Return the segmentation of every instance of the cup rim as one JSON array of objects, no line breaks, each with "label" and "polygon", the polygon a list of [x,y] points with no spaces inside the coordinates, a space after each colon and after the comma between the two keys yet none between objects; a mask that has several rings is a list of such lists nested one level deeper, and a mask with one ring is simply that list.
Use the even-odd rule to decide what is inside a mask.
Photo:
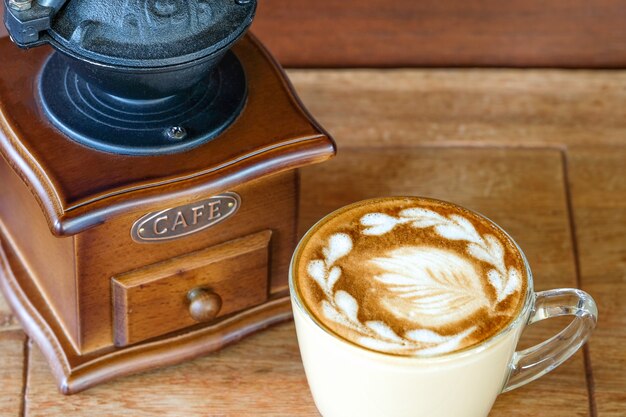
[{"label": "cup rim", "polygon": [[[292,304],[302,312],[305,317],[327,334],[339,342],[368,353],[385,357],[419,362],[437,359],[455,359],[475,354],[491,347],[514,329],[525,323],[525,319],[533,307],[534,303],[534,297],[533,276],[526,256],[516,241],[501,227],[488,217],[478,212],[448,201],[429,197],[415,196],[388,196],[361,200],[341,207],[325,215],[314,224],[307,231],[300,239],[295,249],[290,262],[288,282]],[[476,344],[457,351],[424,355],[405,355],[379,351],[355,343],[335,332],[325,325],[315,316],[301,299],[294,282],[296,266],[303,244],[312,233],[322,224],[329,219],[356,206],[375,202],[402,198],[443,203],[466,210],[485,219],[502,232],[514,245],[521,257],[526,271],[527,283],[524,303],[513,320],[509,324],[493,335]]]}]

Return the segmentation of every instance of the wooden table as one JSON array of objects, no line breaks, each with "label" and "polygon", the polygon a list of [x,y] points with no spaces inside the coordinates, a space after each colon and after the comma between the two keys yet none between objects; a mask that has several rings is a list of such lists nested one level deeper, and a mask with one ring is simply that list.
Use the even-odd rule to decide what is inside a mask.
[{"label": "wooden table", "polygon": [[[288,72],[305,103],[337,140],[340,154],[333,161],[302,171],[301,232],[327,212],[352,201],[380,195],[415,194],[451,200],[484,213],[510,231],[524,249],[534,270],[536,288],[580,287],[590,292],[598,302],[601,320],[590,344],[564,365],[538,381],[499,397],[491,416],[535,416],[626,416],[626,71],[486,70],[296,70]],[[202,417],[318,416],[307,387],[291,322],[280,325],[211,356],[166,369],[117,380],[72,397],[59,395],[39,349],[27,340],[4,303],[0,299],[0,417],[91,416],[169,416]],[[523,336],[526,346],[549,336],[565,324],[556,319],[532,328]]]}]

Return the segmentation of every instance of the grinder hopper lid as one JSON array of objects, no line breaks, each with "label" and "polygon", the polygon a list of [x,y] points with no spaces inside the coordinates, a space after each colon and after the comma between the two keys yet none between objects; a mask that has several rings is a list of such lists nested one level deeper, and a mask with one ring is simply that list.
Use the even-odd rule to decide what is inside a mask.
[{"label": "grinder hopper lid", "polygon": [[69,55],[110,65],[130,67],[157,67],[175,65],[206,57],[224,51],[243,34],[252,22],[257,0],[70,0],[55,14],[49,31],[50,43]]},{"label": "grinder hopper lid", "polygon": [[17,11],[4,0],[6,9],[5,22],[14,41],[23,48],[49,43],[61,53],[51,55],[44,65],[38,81],[38,91],[41,106],[48,119],[60,130],[76,142],[104,152],[133,155],[152,155],[186,151],[216,137],[233,123],[244,107],[247,95],[246,74],[237,57],[227,51],[250,27],[256,8],[256,0],[21,0],[29,6]]}]

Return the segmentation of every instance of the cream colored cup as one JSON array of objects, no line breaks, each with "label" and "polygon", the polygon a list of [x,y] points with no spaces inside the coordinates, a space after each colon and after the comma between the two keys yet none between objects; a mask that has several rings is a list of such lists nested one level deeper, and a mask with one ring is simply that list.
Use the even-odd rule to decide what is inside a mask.
[{"label": "cream colored cup", "polygon": [[[298,341],[307,378],[315,403],[323,417],[483,417],[487,416],[498,394],[514,389],[538,378],[555,368],[575,353],[589,337],[597,321],[597,307],[589,294],[577,289],[559,289],[534,293],[531,270],[520,248],[528,274],[527,293],[524,305],[515,319],[496,335],[466,350],[432,357],[399,356],[372,351],[349,342],[331,332],[311,314],[296,291],[295,268],[301,249],[299,244],[292,260],[290,271],[290,290]],[[565,315],[573,316],[573,321],[557,335],[533,347],[520,351],[515,350],[522,331],[527,325],[547,318]],[[315,226],[303,237],[304,242]],[[332,217],[332,213],[319,222]]]}]

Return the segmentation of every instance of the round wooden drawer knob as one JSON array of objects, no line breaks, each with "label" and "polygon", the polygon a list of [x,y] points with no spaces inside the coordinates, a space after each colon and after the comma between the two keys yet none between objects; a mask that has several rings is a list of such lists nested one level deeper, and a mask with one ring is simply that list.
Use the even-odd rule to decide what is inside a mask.
[{"label": "round wooden drawer knob", "polygon": [[199,322],[206,322],[215,318],[221,309],[222,301],[221,297],[207,289],[203,288],[195,288],[188,292],[187,297],[189,301],[189,313],[193,319]]}]

